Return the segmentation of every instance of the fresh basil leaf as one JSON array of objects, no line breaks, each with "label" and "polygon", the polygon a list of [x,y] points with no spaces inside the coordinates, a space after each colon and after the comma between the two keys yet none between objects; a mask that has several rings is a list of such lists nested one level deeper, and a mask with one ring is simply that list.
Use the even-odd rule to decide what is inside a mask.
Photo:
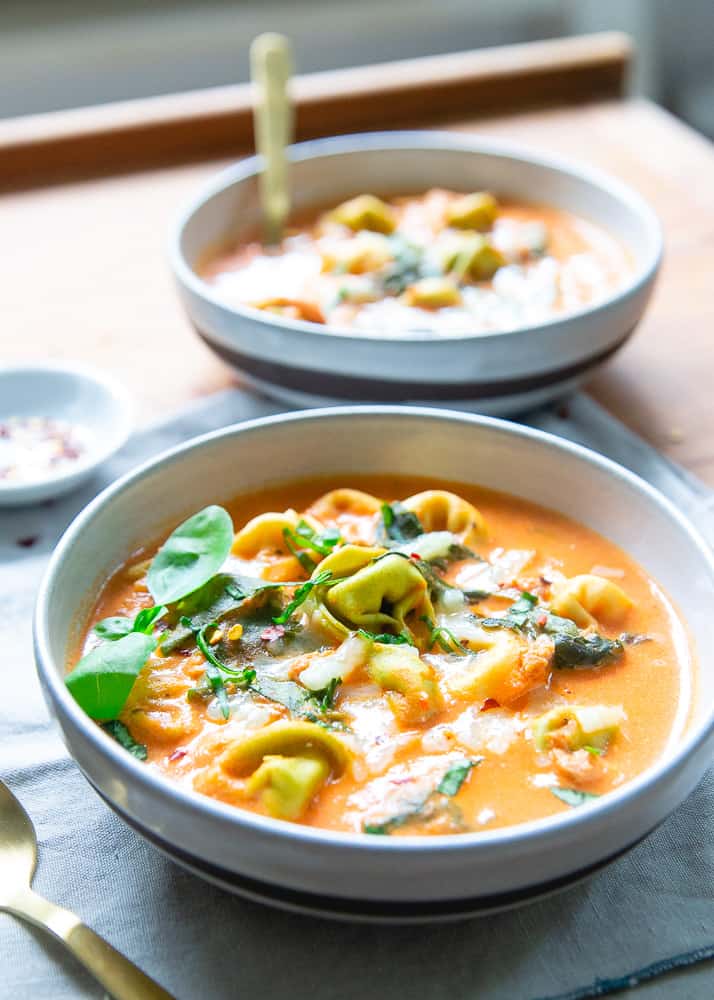
[{"label": "fresh basil leaf", "polygon": [[467,760],[451,765],[442,778],[437,787],[437,792],[452,797],[457,794],[468,776],[471,770],[481,762],[482,758],[479,758],[471,760]]},{"label": "fresh basil leaf", "polygon": [[377,527],[377,536],[379,541],[386,546],[403,544],[423,534],[424,530],[417,516],[412,512],[408,510],[399,502],[391,504],[382,504],[380,520]]},{"label": "fresh basil leaf", "polygon": [[125,749],[136,758],[141,761],[147,760],[148,753],[146,745],[141,744],[134,740],[126,726],[121,722],[117,720],[112,720],[101,725],[101,728]]},{"label": "fresh basil leaf", "polygon": [[182,523],[169,537],[159,550],[151,563],[147,576],[149,590],[158,605],[174,603],[191,594],[208,581],[219,570],[229,553],[233,540],[233,525],[229,514],[221,507],[213,505],[205,508]]},{"label": "fresh basil leaf", "polygon": [[156,647],[156,639],[142,633],[132,632],[117,641],[103,643],[84,656],[65,679],[65,683],[78,704],[91,718],[99,720],[113,720],[119,715],[129,695],[137,676]]},{"label": "fresh basil leaf", "polygon": [[567,788],[555,787],[551,786],[550,790],[556,797],[569,806],[574,807],[582,805],[591,800],[599,797],[598,795],[579,790]]},{"label": "fresh basil leaf", "polygon": [[131,618],[117,616],[104,619],[97,623],[93,629],[97,636],[105,640],[114,641],[124,637],[133,631],[134,622]]}]

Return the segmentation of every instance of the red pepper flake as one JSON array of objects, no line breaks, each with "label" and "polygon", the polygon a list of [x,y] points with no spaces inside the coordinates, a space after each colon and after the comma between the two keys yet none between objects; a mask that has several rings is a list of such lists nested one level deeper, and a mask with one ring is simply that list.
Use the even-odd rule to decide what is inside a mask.
[{"label": "red pepper flake", "polygon": [[543,627],[547,622],[548,618],[547,614],[543,611],[536,620],[536,624],[540,627]]},{"label": "red pepper flake", "polygon": [[487,711],[496,708],[500,708],[499,703],[495,699],[487,698],[482,706],[481,711]]},{"label": "red pepper flake", "polygon": [[171,753],[168,758],[169,762],[175,762],[182,759],[187,755],[187,751],[184,749],[178,748]]},{"label": "red pepper flake", "polygon": [[270,642],[280,638],[284,635],[286,630],[283,625],[269,625],[260,634],[261,641]]},{"label": "red pepper flake", "polygon": [[410,558],[417,560],[420,560],[421,558],[420,554],[415,552],[410,553]]}]

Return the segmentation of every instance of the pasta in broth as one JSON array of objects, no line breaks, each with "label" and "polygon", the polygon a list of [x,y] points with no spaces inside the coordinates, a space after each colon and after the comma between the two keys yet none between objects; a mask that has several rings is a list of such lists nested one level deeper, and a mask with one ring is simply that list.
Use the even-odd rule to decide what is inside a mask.
[{"label": "pasta in broth", "polygon": [[307,222],[293,224],[279,248],[269,248],[253,241],[207,253],[197,269],[226,303],[248,305],[283,317],[376,334],[419,332],[429,336],[487,334],[526,326],[581,309],[616,289],[633,270],[629,255],[616,239],[589,221],[553,207],[496,200],[490,192],[459,193],[435,188],[424,194],[385,201],[368,194],[358,196]]},{"label": "pasta in broth", "polygon": [[129,751],[174,781],[243,809],[315,826],[390,836],[456,834],[512,824],[570,808],[611,790],[649,766],[682,731],[689,709],[692,666],[685,630],[663,592],[623,551],[577,523],[521,500],[465,486],[376,478],[349,486],[305,482],[236,501],[231,512],[210,506],[179,526],[153,556],[142,551],[110,581],[97,602],[80,661],[66,681],[80,705]]}]

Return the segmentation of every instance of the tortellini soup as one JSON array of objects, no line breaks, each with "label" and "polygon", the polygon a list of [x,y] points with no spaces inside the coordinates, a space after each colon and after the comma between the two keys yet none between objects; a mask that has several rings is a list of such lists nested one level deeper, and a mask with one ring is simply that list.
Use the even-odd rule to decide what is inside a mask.
[{"label": "tortellini soup", "polygon": [[316,217],[292,226],[279,247],[269,248],[254,240],[208,252],[197,269],[226,303],[246,305],[283,317],[372,333],[446,335],[489,334],[536,324],[553,317],[582,309],[614,292],[632,271],[632,263],[624,247],[604,230],[589,221],[553,207],[498,200],[486,191],[463,194],[434,188],[423,195],[382,200],[371,194],[360,195]]},{"label": "tortellini soup", "polygon": [[296,823],[375,836],[462,834],[523,822],[580,806],[633,778],[679,740],[688,718],[694,669],[685,627],[658,584],[615,545],[571,520],[526,501],[464,485],[393,477],[301,482],[196,512],[157,545],[135,553],[102,590],[66,682],[77,701],[128,753],[180,785],[245,810]]}]

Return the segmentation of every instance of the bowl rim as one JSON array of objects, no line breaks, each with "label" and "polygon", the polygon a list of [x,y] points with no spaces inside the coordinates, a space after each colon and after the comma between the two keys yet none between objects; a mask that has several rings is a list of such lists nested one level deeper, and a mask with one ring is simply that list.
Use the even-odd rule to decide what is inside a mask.
[{"label": "bowl rim", "polygon": [[[127,389],[117,380],[102,371],[81,363],[55,362],[37,362],[27,361],[0,366],[0,389],[5,381],[16,376],[34,375],[44,379],[68,378],[77,383],[93,384],[114,409],[115,418],[109,426],[109,433],[98,438],[96,446],[92,447],[71,466],[59,474],[26,481],[14,482],[0,482],[0,497],[25,496],[31,501],[32,494],[41,492],[45,496],[51,495],[48,491],[51,487],[53,493],[72,480],[88,475],[123,447],[129,437],[133,427],[134,403]],[[87,420],[93,415],[87,414]]]},{"label": "bowl rim", "polygon": [[637,295],[653,281],[661,265],[664,249],[662,225],[652,208],[636,190],[608,173],[573,159],[544,153],[509,141],[466,135],[445,130],[395,130],[329,136],[293,144],[287,147],[290,162],[302,162],[361,152],[382,152],[392,150],[439,150],[494,155],[520,162],[526,166],[545,167],[576,178],[604,191],[627,206],[641,221],[647,230],[648,252],[642,265],[635,270],[628,281],[591,305],[529,325],[484,333],[460,334],[447,332],[434,337],[417,331],[389,332],[362,330],[357,334],[353,328],[317,324],[266,313],[250,306],[226,302],[211,285],[199,276],[185,258],[182,248],[183,237],[186,227],[212,197],[259,174],[263,159],[257,154],[228,166],[209,179],[187,205],[182,208],[175,219],[168,245],[169,262],[177,282],[203,300],[242,319],[277,327],[289,334],[301,333],[311,338],[337,336],[356,345],[373,342],[437,345],[454,342],[465,343],[503,337],[519,338],[543,329],[571,328],[575,319],[602,317],[614,304],[626,301]]},{"label": "bowl rim", "polygon": [[643,772],[606,795],[565,812],[501,828],[457,835],[378,837],[359,832],[335,831],[262,816],[187,789],[148,769],[120,747],[78,706],[63,682],[64,663],[55,668],[48,626],[49,600],[55,578],[84,527],[123,492],[177,462],[183,461],[210,443],[283,424],[298,428],[305,423],[352,417],[375,418],[393,416],[456,423],[540,443],[601,469],[660,508],[689,538],[714,581],[714,554],[698,531],[661,492],[629,470],[602,455],[558,436],[496,418],[422,406],[355,405],[276,414],[234,424],[185,441],[146,461],[105,488],[72,521],[55,548],[40,585],[33,620],[33,636],[36,665],[42,686],[96,753],[107,759],[129,784],[139,784],[143,790],[178,807],[203,814],[208,820],[248,828],[255,833],[338,849],[404,851],[414,853],[482,851],[540,842],[590,823],[604,822],[621,807],[645,797],[679,768],[714,732],[714,701],[702,719],[689,725],[680,742]]}]

